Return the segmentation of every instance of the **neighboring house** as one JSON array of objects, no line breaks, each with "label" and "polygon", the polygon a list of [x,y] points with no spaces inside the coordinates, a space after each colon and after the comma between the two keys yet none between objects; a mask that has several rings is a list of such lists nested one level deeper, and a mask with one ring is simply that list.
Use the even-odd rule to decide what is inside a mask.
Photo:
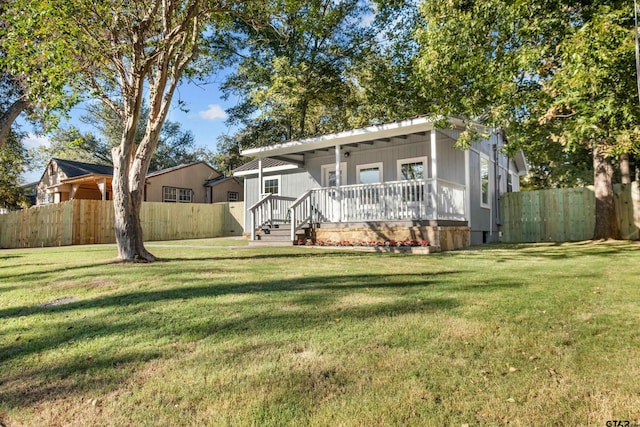
[{"label": "neighboring house", "polygon": [[[113,168],[109,166],[98,165],[61,159],[51,159],[38,185],[37,198],[37,205],[54,203],[75,199],[113,200],[112,191]],[[225,195],[219,195],[213,188],[206,185],[212,180],[224,177],[205,162],[196,162],[178,166],[147,174],[146,178],[144,200],[151,202],[208,203],[219,201],[226,201],[227,192],[234,191],[240,195],[244,192],[242,186],[237,180],[231,179],[223,189]]]},{"label": "neighboring house", "polygon": [[299,240],[301,235],[318,239],[345,240],[402,240],[425,239],[445,250],[498,240],[500,193],[519,190],[519,177],[527,173],[526,161],[521,151],[510,159],[500,152],[505,143],[501,133],[492,132],[489,139],[474,142],[469,150],[455,148],[463,123],[451,118],[452,129],[436,129],[428,116],[406,120],[246,150],[241,153],[256,159],[235,170],[234,176],[245,177],[245,231],[253,239],[260,239],[262,234],[273,234],[276,227],[288,230],[288,242]]},{"label": "neighboring house", "polygon": [[207,191],[207,197],[208,203],[227,202],[235,202],[244,200],[244,192],[243,183],[238,178],[233,177],[220,176],[216,178],[208,180],[205,184]]},{"label": "neighboring house", "polygon": [[112,200],[112,195],[111,185],[114,167],[54,158],[48,164],[37,186],[37,205],[58,203],[74,199]]}]

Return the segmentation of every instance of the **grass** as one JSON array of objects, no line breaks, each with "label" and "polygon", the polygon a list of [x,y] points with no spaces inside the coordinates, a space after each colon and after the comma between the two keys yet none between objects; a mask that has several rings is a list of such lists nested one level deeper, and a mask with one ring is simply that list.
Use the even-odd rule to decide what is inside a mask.
[{"label": "grass", "polygon": [[165,261],[146,265],[112,264],[116,248],[105,246],[0,251],[0,426],[105,425],[379,426],[398,425],[602,425],[612,419],[640,422],[640,280],[640,243],[497,246],[426,256],[399,255],[304,248],[244,248],[190,244],[148,246]]}]

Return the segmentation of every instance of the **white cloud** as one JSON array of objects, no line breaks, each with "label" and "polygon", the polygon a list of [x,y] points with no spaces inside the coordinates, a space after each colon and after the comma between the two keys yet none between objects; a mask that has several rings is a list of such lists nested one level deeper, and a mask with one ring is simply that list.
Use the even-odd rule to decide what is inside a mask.
[{"label": "white cloud", "polygon": [[49,146],[51,142],[49,138],[45,136],[38,136],[34,134],[29,133],[27,137],[22,141],[25,148],[30,149],[36,148],[40,146]]},{"label": "white cloud", "polygon": [[198,113],[201,118],[212,121],[218,119],[226,119],[227,115],[224,111],[220,105],[214,104],[209,104],[207,110],[201,111]]}]

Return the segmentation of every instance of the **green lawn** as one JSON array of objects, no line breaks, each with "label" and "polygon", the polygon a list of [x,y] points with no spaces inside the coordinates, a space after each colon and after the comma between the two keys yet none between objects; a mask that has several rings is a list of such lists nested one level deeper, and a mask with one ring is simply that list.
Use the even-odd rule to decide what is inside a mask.
[{"label": "green lawn", "polygon": [[640,243],[497,246],[425,256],[384,254],[311,248],[244,248],[188,243],[188,247],[174,245],[148,245],[163,263],[128,265],[111,263],[116,254],[114,246],[103,246],[0,251],[0,425],[48,426],[203,425],[259,426],[518,425],[605,425],[607,420],[640,421]]}]

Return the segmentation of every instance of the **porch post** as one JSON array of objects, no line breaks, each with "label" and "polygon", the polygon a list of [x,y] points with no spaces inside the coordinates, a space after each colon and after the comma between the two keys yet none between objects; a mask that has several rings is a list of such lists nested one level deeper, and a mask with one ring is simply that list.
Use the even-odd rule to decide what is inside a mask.
[{"label": "porch post", "polygon": [[340,168],[341,156],[341,152],[340,145],[335,145],[335,158],[336,166],[335,170],[336,176],[336,198],[338,206],[336,222],[341,222],[342,216],[342,201],[341,180],[341,172]]},{"label": "porch post", "polygon": [[438,221],[439,215],[438,197],[439,195],[437,165],[437,139],[436,128],[432,129],[430,134],[431,150],[431,167],[432,189],[432,195],[434,214],[434,219]]},{"label": "porch post", "polygon": [[470,191],[471,186],[470,167],[470,151],[468,148],[465,152],[465,202],[464,206],[465,210],[464,215],[469,227],[471,226],[470,219],[470,208],[471,204],[470,199],[471,196]]},{"label": "porch post", "polygon": [[263,185],[263,173],[262,158],[258,158],[258,196],[257,201],[261,200]]},{"label": "porch post", "polygon": [[106,179],[101,179],[97,181],[97,183],[99,190],[101,193],[102,198],[101,200],[105,201],[106,199]]}]

